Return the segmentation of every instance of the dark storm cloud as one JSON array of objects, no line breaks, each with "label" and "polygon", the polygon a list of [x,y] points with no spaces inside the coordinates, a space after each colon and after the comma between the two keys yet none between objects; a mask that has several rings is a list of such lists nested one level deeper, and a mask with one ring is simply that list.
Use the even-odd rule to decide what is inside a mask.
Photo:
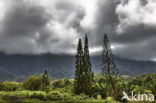
[{"label": "dark storm cloud", "polygon": [[104,38],[100,37],[104,35],[104,33],[108,33],[108,36],[109,34],[111,39],[113,35],[114,36],[115,36],[114,34],[114,30],[117,23],[117,15],[115,14],[116,2],[115,2],[112,0],[99,0],[97,4],[98,6],[98,7],[97,11],[95,15],[96,15],[96,19],[97,27],[96,26],[94,35],[97,35],[92,38],[97,40],[94,41],[98,43],[94,43],[97,44],[101,44],[101,42],[103,39]]},{"label": "dark storm cloud", "polygon": [[125,58],[140,60],[151,60],[156,57],[156,49],[154,43],[156,40],[156,25],[155,21],[153,21],[156,16],[155,15],[155,8],[153,8],[153,5],[156,5],[156,2],[149,0],[150,1],[145,0],[141,1],[142,0],[115,0],[117,1],[111,0],[98,0],[97,5],[98,7],[94,24],[96,24],[96,27],[92,30],[93,29],[87,29],[93,31],[90,32],[90,36],[89,36],[92,41],[90,41],[94,44],[92,46],[97,45],[95,46],[102,44],[103,34],[106,33],[108,34],[110,40],[112,45],[114,44],[116,47],[113,51],[114,54]]},{"label": "dark storm cloud", "polygon": [[117,37],[113,40],[116,42],[121,43],[125,45],[124,47],[113,52],[115,52],[119,55],[123,57],[134,59],[143,60],[151,60],[156,58],[156,46],[153,44],[155,44],[156,36],[156,21],[153,19],[156,17],[155,13],[156,7],[156,2],[152,0],[128,0],[128,2],[124,4],[123,1],[119,4],[117,5],[116,12],[117,16],[118,14],[118,19],[117,32]]},{"label": "dark storm cloud", "polygon": [[136,26],[130,27],[127,31],[127,32],[120,34],[116,34],[113,39],[114,39],[113,41],[117,43],[121,43],[125,44],[123,43],[130,44],[132,43],[133,44],[135,43],[136,45],[138,41],[139,42],[145,41],[149,39],[154,38],[156,35],[155,36],[156,32],[156,29],[152,28],[147,28],[143,25],[138,25],[140,26]]},{"label": "dark storm cloud", "polygon": [[[27,54],[30,53],[37,54],[50,52],[51,53],[59,54],[61,53],[72,54],[76,52],[76,47],[78,38],[83,38],[86,33],[88,34],[91,52],[99,52],[102,45],[103,38],[103,34],[107,33],[109,37],[113,50],[114,54],[125,58],[141,60],[151,60],[156,58],[156,46],[154,46],[156,39],[156,23],[155,19],[156,15],[156,2],[152,0],[88,0],[32,0],[13,0],[5,0],[0,0],[0,50],[10,54],[15,53]],[[1,12],[2,8],[4,10]]]},{"label": "dark storm cloud", "polygon": [[[123,47],[125,48],[121,48],[114,51],[114,52],[122,57],[130,59],[139,60],[155,60],[156,54],[155,52],[156,48],[154,45],[156,42],[156,38],[152,38],[150,39],[140,42],[136,43],[138,44],[133,43],[135,44],[128,44]],[[149,42],[148,40],[149,40],[151,41]]]},{"label": "dark storm cloud", "polygon": [[[98,40],[94,40],[98,43],[96,44],[101,44],[103,34],[106,33],[108,34],[112,43],[119,43],[124,44],[122,43],[131,44],[136,43],[142,41],[155,37],[156,29],[152,27],[145,27],[147,26],[143,24],[139,24],[132,26],[128,27],[126,31],[127,32],[121,33],[122,34],[116,32],[117,27],[119,24],[118,15],[115,10],[116,10],[117,6],[118,6],[119,2],[114,2],[114,0],[107,0],[105,1],[99,0],[98,4],[97,2],[98,8],[96,15],[96,20],[95,24],[98,26],[91,32],[93,32],[95,33],[92,33],[93,37],[92,39],[96,39]],[[125,0],[126,2],[124,3],[128,3],[129,0]],[[97,35],[99,36],[94,36]]]},{"label": "dark storm cloud", "polygon": [[26,36],[30,35],[34,35],[35,33],[36,32],[42,28],[48,23],[50,19],[50,15],[48,15],[43,7],[40,7],[36,5],[29,5],[24,2],[20,1],[15,1],[17,2],[16,4],[12,4],[5,16],[5,18],[3,22],[2,23],[4,29],[3,30],[4,35],[15,36],[20,35],[18,36],[26,35]]},{"label": "dark storm cloud", "polygon": [[59,54],[57,53],[65,53],[69,54],[74,52],[73,47],[75,50],[75,45],[78,38],[78,34],[76,32],[78,28],[79,27],[74,25],[80,25],[79,23],[81,19],[82,19],[84,15],[84,11],[77,6],[76,3],[74,6],[70,1],[68,2],[63,2],[58,0],[55,4],[51,10],[51,8],[47,8],[44,6],[38,3],[38,1],[31,2],[30,0],[16,0],[12,1],[6,0],[7,1],[2,0],[0,3],[3,3],[3,9],[5,8],[6,9],[4,13],[4,18],[2,18],[0,26],[0,50],[6,53],[11,54],[15,53],[26,54],[30,53],[34,54],[47,53],[49,53],[47,52]]}]

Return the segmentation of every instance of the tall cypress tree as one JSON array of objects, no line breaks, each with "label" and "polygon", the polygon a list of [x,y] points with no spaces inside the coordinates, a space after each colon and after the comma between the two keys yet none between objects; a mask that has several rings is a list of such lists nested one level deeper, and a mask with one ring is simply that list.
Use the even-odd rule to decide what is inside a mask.
[{"label": "tall cypress tree", "polygon": [[106,33],[104,36],[103,46],[102,59],[102,74],[106,74],[108,76],[108,80],[110,83],[114,92],[117,93],[115,86],[115,84],[113,80],[113,76],[116,75],[117,75],[118,71],[116,68],[116,64],[115,66],[113,55],[110,47],[109,41]]},{"label": "tall cypress tree", "polygon": [[83,90],[83,77],[84,79],[83,74],[83,63],[84,65],[83,60],[83,51],[82,46],[81,39],[79,39],[78,44],[77,50],[76,61],[76,68],[75,72],[74,87],[74,91],[77,95],[78,94],[85,92]]},{"label": "tall cypress tree", "polygon": [[84,92],[87,94],[89,94],[90,89],[91,85],[92,81],[93,83],[93,77],[94,79],[93,74],[93,73],[91,69],[91,64],[89,52],[88,39],[87,35],[85,36],[84,47]]},{"label": "tall cypress tree", "polygon": [[76,60],[76,69],[75,73],[74,88],[75,93],[78,94],[82,93],[89,94],[90,90],[91,84],[93,81],[94,76],[92,71],[91,69],[91,65],[89,52],[88,39],[87,35],[85,36],[84,49],[82,47],[81,39],[79,39],[77,51]]}]

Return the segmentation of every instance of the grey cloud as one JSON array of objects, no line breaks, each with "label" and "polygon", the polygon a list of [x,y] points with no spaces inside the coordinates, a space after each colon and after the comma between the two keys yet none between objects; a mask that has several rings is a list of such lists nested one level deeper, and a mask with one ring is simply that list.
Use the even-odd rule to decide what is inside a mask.
[{"label": "grey cloud", "polygon": [[[9,5],[6,12],[3,20],[0,25],[1,25],[2,30],[1,28],[0,36],[1,40],[0,41],[0,50],[5,52],[9,54],[12,53],[19,53],[23,54],[28,53],[33,53],[37,51],[41,52],[43,50],[38,49],[36,46],[36,39],[40,38],[40,31],[43,27],[44,29],[46,25],[50,20],[50,15],[46,12],[44,8],[39,6],[35,4],[32,4],[30,5],[22,0],[23,1],[17,0],[16,2],[10,1],[5,2]],[[37,34],[38,32],[38,36]]]},{"label": "grey cloud", "polygon": [[78,28],[79,28],[79,22],[83,19],[84,13],[83,9],[79,9],[78,5],[73,5],[70,1],[68,2],[57,2],[57,5],[54,6],[52,10],[41,5],[35,2],[31,2],[22,0],[10,1],[8,0],[5,5],[9,4],[9,8],[8,6],[5,14],[5,18],[2,20],[0,32],[0,50],[8,54],[12,54],[16,53],[25,54],[31,53],[33,54],[48,53],[48,52],[57,54],[66,52],[64,53],[70,54],[70,51],[68,52],[69,49],[73,50],[74,47],[75,49],[75,43],[78,38],[78,33],[76,33]]},{"label": "grey cloud", "polygon": [[[118,34],[120,33],[116,32],[117,26],[120,25],[119,16],[121,15],[116,12],[117,6],[121,4],[121,1],[124,1],[124,0],[117,1],[111,0],[101,1],[99,0],[98,4],[97,2],[98,8],[96,15],[96,20],[95,25],[96,23],[97,27],[90,31],[90,37],[89,35],[92,45],[93,46],[102,45],[103,35],[105,33],[107,33],[109,37],[111,44],[120,44],[124,46],[120,48],[113,49],[113,53],[121,57],[126,58],[138,60],[151,60],[154,58],[156,58],[156,49],[154,44],[155,40],[155,39],[152,38],[156,38],[156,32],[155,27],[149,26],[145,24],[141,23],[127,27],[126,31],[122,33]],[[147,1],[145,0],[143,1],[141,1],[141,6],[145,6],[147,5]],[[125,1],[123,5],[125,5],[130,2],[128,1],[130,0],[126,0]],[[142,21],[137,20],[140,22]],[[127,18],[126,15],[125,18]],[[122,25],[125,26],[127,25]]]},{"label": "grey cloud", "polygon": [[140,42],[147,40],[151,38],[154,38],[156,33],[156,30],[152,28],[147,28],[143,25],[138,25],[140,26],[134,26],[129,28],[126,33],[120,34],[121,35],[117,34],[115,35],[113,39],[115,39],[112,41],[119,43],[132,44]]},{"label": "grey cloud", "polygon": [[[126,6],[130,3],[130,0],[103,0],[87,1],[96,4],[88,8],[92,9],[90,11],[86,9],[88,5],[83,4],[78,1],[68,0],[54,0],[53,5],[48,6],[37,3],[31,3],[29,4],[23,0],[14,0],[11,2],[8,0],[10,3],[7,9],[5,14],[5,18],[1,21],[0,28],[0,51],[2,51],[9,54],[16,53],[26,54],[31,53],[35,54],[46,53],[53,53],[57,54],[64,53],[68,54],[75,53],[78,38],[83,38],[84,34],[88,33],[89,41],[91,48],[98,47],[102,46],[103,38],[103,34],[106,33],[108,34],[111,44],[118,44],[123,46],[112,50],[114,54],[125,58],[141,60],[151,60],[156,57],[156,47],[154,46],[156,37],[155,22],[151,24],[152,19],[146,22],[146,17],[142,20],[145,20],[143,23],[141,19],[137,19],[137,22],[134,22],[134,18],[129,17],[130,15],[125,11],[129,9],[118,9],[119,5]],[[145,6],[150,7],[149,1],[145,0],[140,0],[141,2],[139,6],[141,11]],[[123,31],[119,33],[117,30],[120,26]],[[151,18],[155,16],[150,13],[147,13]],[[125,22],[126,18],[131,21]],[[80,1],[84,3],[84,0]],[[133,15],[137,17],[139,15]],[[128,25],[129,22],[132,25]],[[49,0],[44,0],[47,2]]]},{"label": "grey cloud", "polygon": [[34,34],[34,32],[35,32],[41,28],[43,28],[50,19],[49,15],[46,13],[45,9],[36,5],[32,5],[24,4],[26,3],[19,1],[15,1],[19,3],[15,4],[12,4],[5,16],[5,18],[3,22],[2,23],[4,29],[3,31],[5,35],[6,35],[6,34],[11,36],[12,35],[22,35],[26,34],[24,35]]},{"label": "grey cloud", "polygon": [[[156,48],[153,44],[154,44],[156,43],[156,39],[154,38],[149,39],[144,41],[142,41],[142,42],[129,45],[129,44],[124,46],[123,49],[121,46],[121,48],[114,51],[114,53],[120,56],[121,57],[130,59],[139,60],[155,60],[156,54],[155,52]],[[149,40],[151,41],[149,42],[148,40]]]},{"label": "grey cloud", "polygon": [[[154,43],[155,45],[156,35],[155,24],[154,20],[153,23],[151,22],[153,17],[155,17],[153,10],[154,9],[150,6],[149,5],[156,5],[150,1],[144,0],[137,0],[139,2],[134,2],[134,4],[132,5],[138,6],[138,7],[142,13],[138,12],[138,13],[129,12],[129,9],[127,8],[121,8],[120,7],[121,11],[116,11],[116,13],[118,16],[118,25],[117,29],[119,29],[118,27],[120,26],[123,31],[124,32],[118,33],[120,32],[116,32],[116,37],[115,35],[113,41],[117,43],[123,44],[126,45],[122,48],[117,49],[114,53],[125,58],[135,59],[140,60],[151,60],[154,58],[156,58],[156,52],[155,54],[156,49]],[[128,2],[125,2],[124,6],[129,6],[130,0],[128,0]],[[150,10],[151,8],[151,12],[149,14],[148,11],[144,10],[145,8]],[[119,10],[119,6],[115,9],[118,10]],[[134,1],[136,0],[132,0],[131,1],[131,2]],[[121,6],[121,2],[119,5]],[[142,15],[141,16],[141,17],[138,16]],[[148,14],[149,18],[147,16]],[[135,20],[136,18],[136,22]],[[126,23],[125,21],[126,19]],[[141,11],[142,10],[144,11]]]},{"label": "grey cloud", "polygon": [[97,8],[95,15],[94,13],[95,17],[95,24],[91,24],[93,25],[97,25],[96,26],[94,29],[87,29],[89,30],[85,31],[89,33],[89,37],[91,40],[91,44],[92,46],[96,46],[101,45],[103,41],[103,37],[104,33],[107,33],[108,34],[111,41],[113,42],[112,39],[116,36],[115,31],[116,26],[118,21],[117,15],[115,14],[115,10],[117,2],[116,2],[113,0],[98,0],[97,4],[98,10]]}]

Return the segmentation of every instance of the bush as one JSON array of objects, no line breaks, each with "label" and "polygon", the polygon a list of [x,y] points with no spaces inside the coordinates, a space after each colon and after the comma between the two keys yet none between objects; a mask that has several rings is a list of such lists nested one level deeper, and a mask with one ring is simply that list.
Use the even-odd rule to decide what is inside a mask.
[{"label": "bush", "polygon": [[33,75],[29,77],[28,76],[28,80],[27,78],[23,83],[23,87],[27,90],[40,90],[41,88],[41,83],[42,85],[41,80],[41,78],[37,77],[39,76]]},{"label": "bush", "polygon": [[52,82],[53,87],[56,88],[63,88],[64,86],[64,81],[62,80],[56,80]]},{"label": "bush", "polygon": [[64,78],[64,85],[66,86],[71,85],[71,84],[70,80],[66,78],[65,80]]},{"label": "bush", "polygon": [[14,82],[6,81],[5,82],[1,82],[0,85],[0,90],[3,91],[1,90],[6,91],[13,91],[17,90],[20,86],[21,85],[17,82],[16,82],[12,81]]},{"label": "bush", "polygon": [[114,100],[121,101],[121,99],[123,96],[122,91],[118,91],[117,93],[113,92],[112,91],[111,96]]},{"label": "bush", "polygon": [[133,85],[134,87],[133,92],[138,93],[138,92],[143,93],[145,93],[145,88],[143,86]]},{"label": "bush", "polygon": [[79,100],[80,98],[81,100],[89,98],[85,93],[81,93],[79,96]]},{"label": "bush", "polygon": [[111,86],[107,83],[106,78],[106,76],[98,78],[97,82],[98,80],[98,85],[96,82],[96,87],[95,92],[96,90],[98,94],[99,93],[101,96],[101,98],[105,99],[108,95],[109,97],[111,90],[112,92]]},{"label": "bush", "polygon": [[47,71],[43,71],[45,72],[41,74],[41,83],[42,81],[41,89],[45,91],[47,91],[47,89],[50,84],[50,82]]},{"label": "bush", "polygon": [[0,91],[2,91],[4,87],[3,82],[0,82]]},{"label": "bush", "polygon": [[90,94],[99,93],[99,95],[102,89],[98,83],[96,82],[94,83],[93,83],[89,92]]},{"label": "bush", "polygon": [[61,100],[62,99],[60,93],[58,92],[50,92],[52,93],[48,93],[46,97],[47,99],[48,100],[52,100],[50,101],[54,100],[53,101]]},{"label": "bush", "polygon": [[46,99],[44,95],[45,94],[39,93],[32,93],[34,94],[30,95],[30,98],[35,98],[41,100],[45,100]]}]

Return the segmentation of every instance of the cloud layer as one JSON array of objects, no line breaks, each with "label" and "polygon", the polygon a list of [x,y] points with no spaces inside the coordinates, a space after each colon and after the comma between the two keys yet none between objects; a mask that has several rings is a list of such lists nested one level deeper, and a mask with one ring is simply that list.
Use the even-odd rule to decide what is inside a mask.
[{"label": "cloud layer", "polygon": [[147,28],[151,28],[152,27],[156,28],[156,19],[155,21],[156,13],[156,1],[154,0],[147,0],[149,1],[143,0],[128,0],[126,3],[125,0],[121,0],[123,1],[118,5],[116,9],[116,13],[118,14],[119,21],[120,23],[117,28],[117,32],[121,33],[125,31],[126,33],[126,29],[128,29],[130,27],[136,26],[143,25]]},{"label": "cloud layer", "polygon": [[55,5],[50,6],[49,4],[43,5],[39,2],[35,1],[31,2],[30,0],[19,0],[9,1],[1,0],[1,8],[5,9],[1,15],[3,15],[3,17],[1,17],[0,32],[0,50],[5,52],[9,54],[15,53],[19,53],[24,54],[30,53],[37,54],[50,52],[48,53],[69,53],[73,52],[73,47],[75,47],[76,42],[79,35],[78,34],[76,26],[79,25],[80,21],[84,16],[84,11],[78,6],[80,5],[73,5],[71,1],[64,2],[63,0],[62,1],[56,0]]},{"label": "cloud layer", "polygon": [[8,54],[20,53],[21,54],[39,54],[43,53],[66,54],[74,54],[76,51],[76,47],[78,38],[83,38],[86,33],[88,34],[91,51],[92,53],[96,54],[101,51],[102,41],[104,33],[107,33],[110,39],[114,54],[126,58],[140,60],[152,60],[156,58],[156,47],[152,44],[155,44],[156,38],[156,1],[154,0],[0,0],[0,50]]},{"label": "cloud layer", "polygon": [[116,13],[118,17],[118,24],[116,28],[116,34],[121,36],[120,40],[118,37],[117,40],[117,41],[121,41],[122,44],[122,41],[125,45],[124,47],[117,50],[116,53],[121,56],[133,59],[144,60],[151,60],[155,58],[156,56],[156,48],[154,44],[155,44],[156,38],[156,19],[155,21],[156,15],[156,1],[154,0],[121,0],[121,2],[117,5],[116,9]]}]

